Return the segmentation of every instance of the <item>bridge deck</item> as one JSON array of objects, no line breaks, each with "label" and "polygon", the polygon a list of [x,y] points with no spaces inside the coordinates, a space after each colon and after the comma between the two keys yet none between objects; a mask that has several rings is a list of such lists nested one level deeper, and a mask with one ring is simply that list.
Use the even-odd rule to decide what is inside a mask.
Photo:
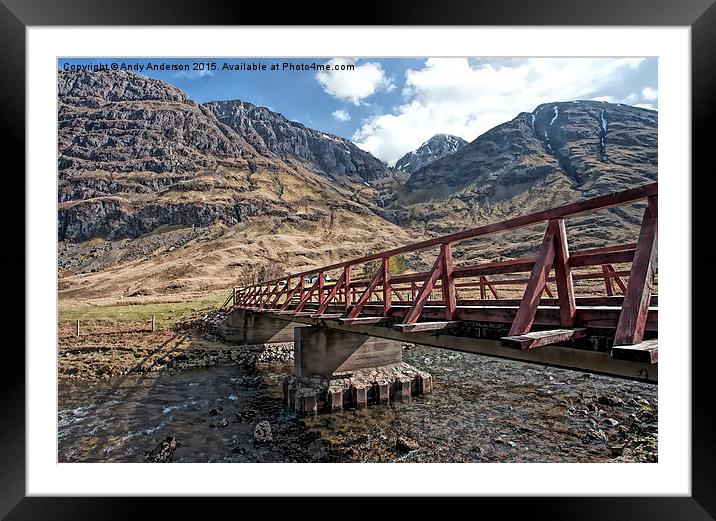
[{"label": "bridge deck", "polygon": [[460,336],[448,331],[434,332],[401,332],[392,328],[390,318],[382,324],[365,324],[357,323],[341,324],[340,319],[326,319],[303,316],[284,315],[269,311],[256,312],[266,314],[282,320],[323,327],[409,343],[415,343],[445,349],[564,368],[573,369],[650,382],[658,383],[658,363],[615,358],[608,352],[579,349],[563,345],[550,345],[536,349],[522,350],[502,345],[501,340]]}]

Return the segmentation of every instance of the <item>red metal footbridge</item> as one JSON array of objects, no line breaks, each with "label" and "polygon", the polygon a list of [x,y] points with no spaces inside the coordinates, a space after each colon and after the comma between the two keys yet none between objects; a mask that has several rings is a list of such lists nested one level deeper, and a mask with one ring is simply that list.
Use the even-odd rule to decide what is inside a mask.
[{"label": "red metal footbridge", "polygon": [[[287,320],[438,347],[657,382],[658,367],[657,238],[658,182],[635,188],[569,204],[298,273],[234,289],[222,308],[243,310]],[[568,219],[635,203],[646,203],[638,236],[634,242],[571,251],[567,229]],[[462,266],[455,265],[453,252],[455,244],[511,230],[526,229],[545,226],[537,256]],[[404,254],[437,252],[429,271],[391,274],[391,259]],[[590,281],[588,295],[578,295],[575,286]],[[368,265],[376,273],[359,279],[356,274],[365,272]]]}]

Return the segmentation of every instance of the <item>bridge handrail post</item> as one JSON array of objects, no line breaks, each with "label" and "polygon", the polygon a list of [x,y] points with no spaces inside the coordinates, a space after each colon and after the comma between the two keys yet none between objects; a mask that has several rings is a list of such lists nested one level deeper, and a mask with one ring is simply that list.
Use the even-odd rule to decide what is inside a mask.
[{"label": "bridge handrail post", "polygon": [[443,252],[442,247],[432,268],[429,272],[423,284],[420,288],[410,308],[403,319],[402,323],[408,325],[416,323],[420,316],[423,306],[428,300],[436,282],[442,277],[442,270],[444,269]]},{"label": "bridge handrail post", "polygon": [[554,230],[548,225],[543,238],[539,253],[536,259],[525,290],[509,332],[509,336],[522,335],[529,332],[533,323],[539,302],[547,283],[547,279],[555,258],[555,237]]},{"label": "bridge handrail post", "polygon": [[604,279],[605,289],[607,296],[613,296],[614,294],[613,283],[608,265],[605,264],[601,266],[603,275],[604,275]]},{"label": "bridge handrail post", "polygon": [[[298,283],[294,288],[287,292],[286,299],[279,309],[283,311],[287,310],[290,305],[292,300],[295,293],[300,287],[300,283]],[[302,297],[299,301],[300,302],[302,301]]]},{"label": "bridge handrail post", "polygon": [[325,276],[325,272],[324,271],[320,271],[318,275],[318,301],[319,303],[323,301],[324,295]]},{"label": "bridge handrail post", "polygon": [[322,299],[319,303],[317,314],[321,315],[326,311],[330,303],[337,295],[340,290],[344,284],[345,280],[345,272],[343,272],[338,279],[334,284],[324,299]]},{"label": "bridge handrail post", "polygon": [[637,344],[642,341],[648,315],[648,311],[658,259],[657,246],[658,196],[649,196],[647,206],[645,210],[630,273],[627,284],[624,300],[619,318],[613,345],[630,345]]},{"label": "bridge handrail post", "polygon": [[453,273],[453,269],[452,248],[451,243],[446,243],[441,245],[441,252],[443,263],[441,287],[443,300],[445,303],[445,320],[450,321],[454,320],[456,309],[456,292]]},{"label": "bridge handrail post", "polygon": [[257,304],[258,309],[261,310],[262,309],[265,298],[266,292],[266,287],[265,283],[261,282],[259,289],[259,295],[258,299]]},{"label": "bridge handrail post", "polygon": [[383,257],[380,269],[383,269],[383,316],[388,316],[391,311],[392,297],[392,288],[390,268],[390,263],[391,257]]},{"label": "bridge handrail post", "polygon": [[346,313],[347,313],[352,303],[351,283],[350,272],[350,265],[346,264],[344,267],[344,294],[345,298],[344,307]]},{"label": "bridge handrail post", "polygon": [[[569,249],[565,223],[564,219],[554,219],[549,221],[548,225],[554,234],[555,246],[554,267],[560,311],[560,325],[569,327],[573,326],[576,314],[576,306],[571,268],[569,262]],[[545,288],[548,287],[545,281]]]}]

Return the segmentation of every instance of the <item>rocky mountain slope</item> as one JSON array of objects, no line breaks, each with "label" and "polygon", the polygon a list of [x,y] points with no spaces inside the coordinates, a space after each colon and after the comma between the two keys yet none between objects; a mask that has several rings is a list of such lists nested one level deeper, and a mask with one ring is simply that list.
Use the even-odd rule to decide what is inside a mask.
[{"label": "rocky mountain slope", "polygon": [[[395,203],[387,209],[394,212],[399,224],[429,234],[440,234],[524,214],[584,198],[588,198],[653,182],[657,180],[657,112],[630,106],[590,101],[542,104],[531,113],[522,113],[513,119],[490,130],[459,150],[418,170],[399,188]],[[599,243],[598,236],[611,229],[630,234],[641,216],[638,205],[630,210],[614,209],[605,213],[599,226],[592,226],[586,240],[595,245]]]},{"label": "rocky mountain slope", "polygon": [[[126,293],[165,291],[178,282],[188,289],[225,286],[260,259],[281,259],[291,268],[316,262],[312,252],[352,252],[358,255],[375,249],[378,241],[408,234],[381,217],[372,197],[358,193],[299,162],[288,161],[250,141],[216,119],[211,110],[190,100],[183,92],[163,82],[124,72],[58,73],[58,141],[59,159],[58,219],[59,257],[63,291],[102,292],[112,285]],[[252,230],[243,240],[225,242],[225,237],[236,237],[243,230]],[[340,248],[331,241],[341,233],[347,238]],[[324,240],[326,244],[304,244],[299,238]],[[281,242],[276,234],[296,239]]]},{"label": "rocky mountain slope", "polygon": [[397,161],[395,167],[398,170],[411,174],[421,168],[458,150],[467,144],[467,141],[457,136],[442,134],[437,134],[424,143],[417,149],[406,154]]},{"label": "rocky mountain slope", "polygon": [[398,204],[406,205],[456,197],[467,202],[492,203],[507,199],[539,183],[561,179],[587,196],[655,181],[657,172],[657,112],[630,106],[588,101],[544,104],[531,113],[521,113],[511,121],[495,127],[456,152],[414,172],[400,190]]},{"label": "rocky mountain slope", "polygon": [[349,140],[302,125],[264,107],[260,107],[240,100],[212,101],[204,105],[219,121],[232,129],[262,154],[272,154],[291,164],[296,163],[327,177],[333,186],[344,187],[351,195],[352,200],[370,201],[381,209],[392,202],[397,187],[408,178],[406,173],[389,167],[371,154],[359,148]]},{"label": "rocky mountain slope", "polygon": [[269,151],[284,159],[292,158],[303,161],[311,168],[332,178],[346,177],[355,182],[370,181],[396,175],[384,163],[346,139],[306,127],[264,107],[260,107],[240,100],[213,101],[204,105],[222,123],[233,129],[257,150],[262,153]]}]

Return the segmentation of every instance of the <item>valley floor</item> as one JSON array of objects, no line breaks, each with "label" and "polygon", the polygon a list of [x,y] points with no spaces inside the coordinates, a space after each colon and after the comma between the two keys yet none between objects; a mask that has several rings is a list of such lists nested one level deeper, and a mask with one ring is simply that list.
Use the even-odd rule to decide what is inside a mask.
[{"label": "valley floor", "polygon": [[[211,333],[220,316],[213,312],[226,296],[218,293],[207,299],[136,299],[130,304],[106,301],[60,303],[58,367],[59,375],[59,461],[84,461],[289,462],[448,461],[499,462],[503,461],[642,462],[657,461],[657,387],[653,385],[406,344],[405,361],[434,375],[435,389],[432,396],[415,398],[410,403],[396,403],[300,419],[285,411],[281,397],[281,382],[292,370],[293,345],[237,346],[223,343]],[[261,443],[254,438],[256,424],[269,421],[273,440]],[[76,333],[76,319],[80,319],[80,337]],[[151,331],[151,318],[155,315],[155,331]]]}]

